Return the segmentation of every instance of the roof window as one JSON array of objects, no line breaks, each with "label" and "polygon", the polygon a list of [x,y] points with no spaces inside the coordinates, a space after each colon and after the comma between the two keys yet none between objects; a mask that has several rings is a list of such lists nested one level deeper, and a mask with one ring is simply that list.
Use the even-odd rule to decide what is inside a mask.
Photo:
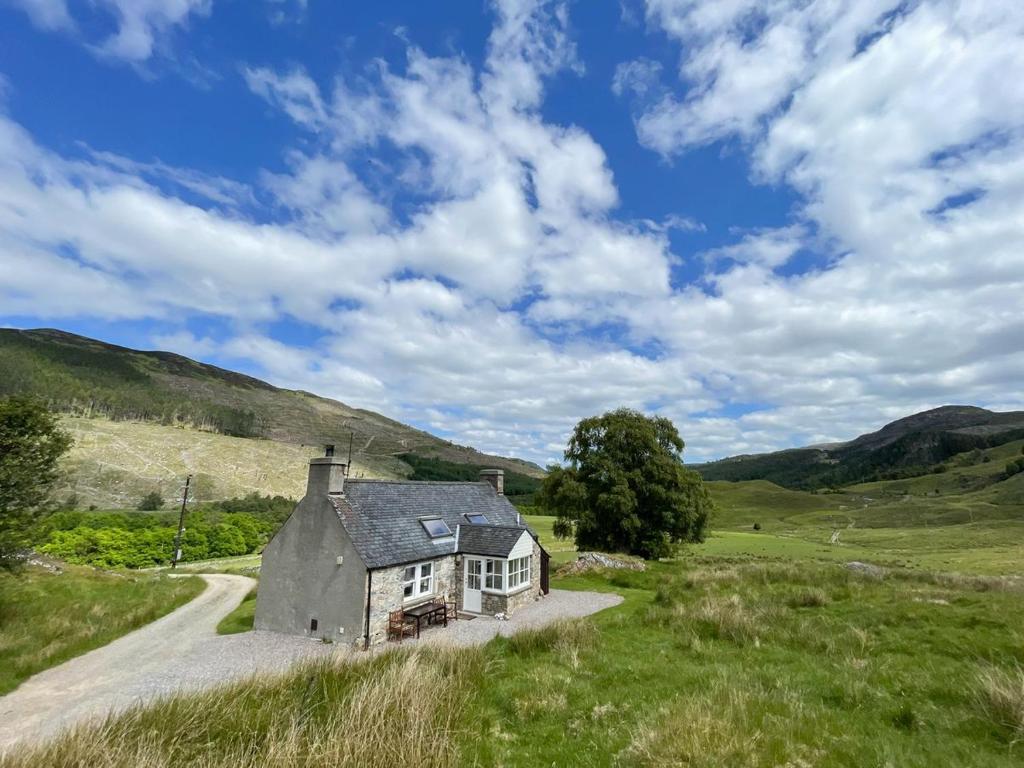
[{"label": "roof window", "polygon": [[453,535],[445,521],[439,518],[428,518],[419,520],[425,530],[431,538],[439,538]]},{"label": "roof window", "polygon": [[469,523],[477,525],[485,525],[489,523],[489,522],[485,515],[478,513],[468,513],[464,515],[466,519]]}]

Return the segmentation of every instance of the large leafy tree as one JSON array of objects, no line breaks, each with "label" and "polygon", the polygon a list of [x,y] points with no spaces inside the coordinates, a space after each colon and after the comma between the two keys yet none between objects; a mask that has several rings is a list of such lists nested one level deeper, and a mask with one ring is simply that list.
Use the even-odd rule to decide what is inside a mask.
[{"label": "large leafy tree", "polygon": [[57,474],[57,461],[71,446],[71,437],[59,428],[56,418],[37,400],[19,396],[0,399],[0,567],[10,568],[15,562],[17,553],[26,547],[29,530],[34,519],[45,507],[49,493]]},{"label": "large leafy tree", "polygon": [[574,537],[578,548],[635,554],[648,558],[667,557],[678,543],[704,539],[712,502],[699,474],[685,468],[682,461],[683,441],[670,419],[646,416],[634,410],[623,408],[583,420],[577,425],[565,451],[566,466],[551,467],[538,496],[539,505],[557,515],[555,534]]}]

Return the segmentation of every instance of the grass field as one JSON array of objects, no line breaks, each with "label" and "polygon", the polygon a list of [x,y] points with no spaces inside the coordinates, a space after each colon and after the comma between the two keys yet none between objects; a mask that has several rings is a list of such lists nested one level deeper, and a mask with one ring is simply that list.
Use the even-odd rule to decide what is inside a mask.
[{"label": "grass field", "polygon": [[149,623],[198,595],[205,586],[199,578],[170,579],[165,577],[135,573],[112,574],[83,568],[70,567],[62,573],[57,574],[30,567],[16,576],[0,572],[0,694],[8,692],[33,674],[105,644],[127,632]]},{"label": "grass field", "polygon": [[71,735],[42,750],[12,753],[0,766],[154,766],[158,765],[513,766],[920,766],[1007,767],[1021,764],[1014,741],[1024,737],[1024,594],[1010,581],[903,573],[877,579],[824,562],[785,563],[746,558],[689,557],[677,562],[652,564],[647,572],[601,573],[557,581],[558,588],[615,590],[626,602],[587,620],[558,624],[472,649],[423,651],[395,650],[363,663],[321,664],[203,694],[179,696]]},{"label": "grass field", "polygon": [[253,629],[256,601],[256,588],[253,588],[233,611],[220,621],[217,627],[217,633],[222,635],[242,633]]},{"label": "grass field", "polygon": [[1024,574],[1024,474],[1003,479],[1006,463],[1020,456],[1022,440],[984,451],[954,457],[944,465],[944,471],[915,478],[857,485],[838,493],[816,494],[788,490],[764,481],[708,483],[716,506],[710,539],[693,551],[721,555],[750,555],[838,560],[863,560],[916,569],[988,574]]}]

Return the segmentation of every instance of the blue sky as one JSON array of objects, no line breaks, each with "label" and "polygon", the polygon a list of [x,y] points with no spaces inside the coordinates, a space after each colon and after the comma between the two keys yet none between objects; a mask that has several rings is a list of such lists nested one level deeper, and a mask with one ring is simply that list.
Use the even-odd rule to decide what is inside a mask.
[{"label": "blue sky", "polygon": [[5,0],[0,3],[0,323],[16,327],[54,326],[134,347],[168,349],[375,410],[488,451],[553,461],[576,420],[623,404],[674,418],[694,460],[848,438],[915,410],[956,401],[1003,408],[1022,406],[1024,228],[1024,13],[1017,3],[886,2],[631,0],[615,3],[535,1],[358,4],[220,0]]}]

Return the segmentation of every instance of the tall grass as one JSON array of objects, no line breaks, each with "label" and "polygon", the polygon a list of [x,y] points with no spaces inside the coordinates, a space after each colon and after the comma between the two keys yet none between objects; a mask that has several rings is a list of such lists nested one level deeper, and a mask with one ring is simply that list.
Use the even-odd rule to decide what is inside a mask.
[{"label": "tall grass", "polygon": [[584,619],[570,620],[561,619],[539,628],[524,630],[509,637],[506,642],[509,651],[516,656],[529,656],[540,652],[551,651],[574,667],[578,666],[580,653],[597,645],[598,631],[592,622]]},{"label": "tall grass", "polygon": [[1024,740],[1024,667],[1018,667],[1012,670],[989,668],[982,671],[978,677],[979,700],[982,710],[990,721],[998,727],[1008,731],[1014,743]]},{"label": "tall grass", "polygon": [[58,766],[100,768],[160,768],[185,765],[212,768],[271,766],[330,766],[340,768],[389,768],[404,765],[444,768],[460,765],[456,731],[468,696],[481,681],[484,670],[483,653],[477,649],[439,649],[394,650],[368,661],[328,660],[305,665],[284,676],[257,679],[199,694],[174,696],[147,708],[137,708],[93,727],[80,727],[44,747],[19,749],[0,760],[1,768],[48,768]]}]

